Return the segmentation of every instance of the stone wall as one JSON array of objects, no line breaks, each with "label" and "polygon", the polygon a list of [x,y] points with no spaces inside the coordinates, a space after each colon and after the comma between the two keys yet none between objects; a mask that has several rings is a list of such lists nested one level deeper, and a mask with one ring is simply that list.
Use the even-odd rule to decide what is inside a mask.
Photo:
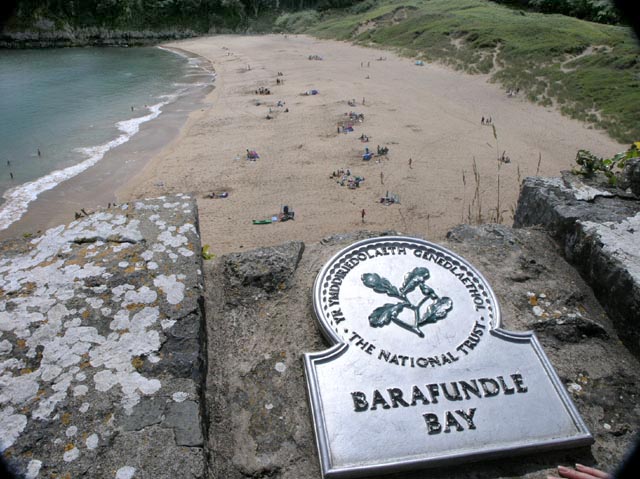
[{"label": "stone wall", "polygon": [[526,178],[523,184],[513,225],[517,227],[540,225],[549,231],[561,244],[565,258],[577,268],[590,285],[614,322],[622,341],[640,358],[640,198],[629,189],[625,191],[607,186],[601,177],[590,181],[566,172],[562,178]]},{"label": "stone wall", "polygon": [[206,359],[203,310],[203,281],[196,204],[190,197],[179,195],[117,206],[53,229],[28,242],[21,240],[2,243],[0,265],[0,449],[9,465],[26,478],[177,478],[202,478],[205,474],[202,386]]}]

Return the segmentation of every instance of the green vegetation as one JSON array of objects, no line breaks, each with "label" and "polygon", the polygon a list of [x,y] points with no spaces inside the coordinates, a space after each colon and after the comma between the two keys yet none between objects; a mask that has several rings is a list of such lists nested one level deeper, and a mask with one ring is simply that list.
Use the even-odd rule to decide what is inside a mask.
[{"label": "green vegetation", "polygon": [[634,142],[628,150],[619,153],[610,158],[601,158],[586,150],[579,150],[576,157],[576,164],[580,166],[580,169],[575,168],[572,173],[582,175],[586,177],[593,177],[598,172],[602,172],[608,179],[611,186],[617,185],[618,176],[615,174],[624,169],[627,161],[632,158],[636,158],[640,157],[640,142]]},{"label": "green vegetation", "polygon": [[180,29],[204,33],[212,31],[270,31],[277,15],[285,11],[312,9],[344,8],[354,4],[359,0],[18,0],[14,14],[8,26],[9,30],[40,28],[61,30],[65,29],[94,28],[109,29],[118,31],[135,30],[145,30]]},{"label": "green vegetation", "polygon": [[618,11],[610,0],[490,0],[494,2],[524,8],[534,11],[545,13],[557,13],[595,22],[615,24],[620,23],[621,19]]},{"label": "green vegetation", "polygon": [[308,11],[288,14],[286,31],[309,33],[318,37],[351,40],[364,45],[393,48],[405,56],[438,61],[473,74],[490,74],[492,80],[500,83],[509,91],[519,91],[533,101],[545,106],[557,106],[564,114],[608,131],[613,138],[626,143],[640,138],[640,49],[628,27],[598,24],[562,15],[539,13],[515,9],[482,0],[367,0],[345,10],[324,12],[320,21],[314,24]]}]

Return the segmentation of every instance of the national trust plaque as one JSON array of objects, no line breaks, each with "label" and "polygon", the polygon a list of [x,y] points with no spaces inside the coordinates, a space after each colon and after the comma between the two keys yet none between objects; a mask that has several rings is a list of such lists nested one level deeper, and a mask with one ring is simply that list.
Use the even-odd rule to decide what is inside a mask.
[{"label": "national trust plaque", "polygon": [[533,333],[518,333],[502,330],[499,304],[488,282],[469,262],[444,248],[422,240],[404,237],[380,237],[357,242],[336,254],[319,272],[313,290],[314,309],[322,330],[333,346],[325,352],[305,354],[305,370],[323,477],[356,477],[552,449],[590,445],[593,439]]}]

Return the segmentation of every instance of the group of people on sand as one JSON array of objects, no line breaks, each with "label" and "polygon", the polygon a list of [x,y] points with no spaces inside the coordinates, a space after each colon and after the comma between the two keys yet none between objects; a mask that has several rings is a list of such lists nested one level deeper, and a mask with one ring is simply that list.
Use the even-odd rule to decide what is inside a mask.
[{"label": "group of people on sand", "polygon": [[351,111],[347,113],[344,114],[349,117],[351,121],[358,122],[363,122],[364,120],[364,114]]},{"label": "group of people on sand", "polygon": [[365,177],[353,175],[348,167],[346,170],[341,168],[341,169],[332,172],[330,176],[331,179],[337,178],[336,182],[342,186],[346,186],[350,189],[354,189],[359,187],[361,182],[365,181]]},{"label": "group of people on sand", "polygon": [[492,125],[492,118],[490,117],[485,118],[484,115],[481,120],[481,124],[484,125]]},{"label": "group of people on sand", "polygon": [[255,94],[266,95],[270,95],[271,93],[270,89],[263,87],[259,87],[256,91],[255,89]]},{"label": "group of people on sand", "polygon": [[[289,111],[288,107],[285,107],[285,102],[282,100],[278,100],[276,104],[277,109],[278,108],[284,108],[283,112],[288,113]],[[266,119],[270,120],[273,119],[273,110],[270,106],[269,108],[267,116],[266,114]]]},{"label": "group of people on sand", "polygon": [[336,171],[333,171],[330,177],[331,178],[341,177],[341,176],[345,175],[349,176],[352,174],[351,173],[350,169],[347,168],[346,170],[342,168],[341,168]]}]

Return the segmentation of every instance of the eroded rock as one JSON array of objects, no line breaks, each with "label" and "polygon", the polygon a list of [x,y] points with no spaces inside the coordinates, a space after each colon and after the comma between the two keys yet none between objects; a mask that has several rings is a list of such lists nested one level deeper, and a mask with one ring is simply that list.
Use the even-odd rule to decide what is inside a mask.
[{"label": "eroded rock", "polygon": [[[640,200],[632,194],[572,175],[566,172],[562,178],[526,178],[522,187],[514,222],[515,227],[540,225],[547,229],[562,245],[565,257],[577,268],[590,285],[614,321],[622,340],[640,358],[640,247]],[[595,194],[593,190],[601,190],[603,194]],[[587,188],[591,194],[584,194]]]},{"label": "eroded rock", "polygon": [[[204,461],[200,387],[204,365],[202,296],[203,282],[195,200],[183,194],[121,205],[52,229],[16,249],[14,241],[3,243],[0,264],[0,434],[4,456],[18,472],[34,477],[116,477],[118,471],[137,471],[135,477],[204,477]],[[161,466],[170,456],[189,473],[178,473],[177,467]]]},{"label": "eroded rock", "polygon": [[258,249],[245,253],[235,253],[227,255],[225,259],[225,271],[232,284],[244,287],[250,286],[269,292],[286,289],[293,273],[297,266],[304,249],[304,243],[292,241],[278,246]]}]

